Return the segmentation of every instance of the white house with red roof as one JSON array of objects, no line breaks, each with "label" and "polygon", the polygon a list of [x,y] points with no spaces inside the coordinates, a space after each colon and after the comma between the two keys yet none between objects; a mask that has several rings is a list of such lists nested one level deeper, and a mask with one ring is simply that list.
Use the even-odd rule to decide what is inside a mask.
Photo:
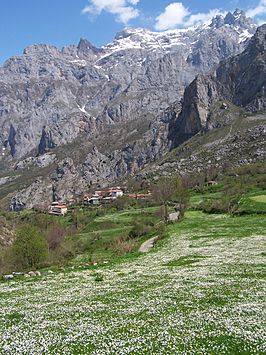
[{"label": "white house with red roof", "polygon": [[56,201],[54,202],[52,202],[48,209],[48,213],[54,215],[59,215],[63,216],[66,215],[68,209],[67,208],[66,204],[64,202]]}]

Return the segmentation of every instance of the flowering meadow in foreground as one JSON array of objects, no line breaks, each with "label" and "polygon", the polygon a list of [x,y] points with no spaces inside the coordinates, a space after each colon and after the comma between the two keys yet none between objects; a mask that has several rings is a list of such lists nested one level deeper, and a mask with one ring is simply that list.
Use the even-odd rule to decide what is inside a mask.
[{"label": "flowering meadow in foreground", "polygon": [[[107,264],[94,269],[76,270],[33,279],[13,280],[0,284],[0,353],[5,355],[24,354],[199,354],[264,354],[266,350],[266,337],[265,262],[266,238],[262,231],[266,229],[264,216],[230,218],[224,215],[205,215],[199,212],[188,212],[183,222],[169,227],[170,237],[160,242],[153,251],[147,254],[112,265]],[[101,275],[101,281],[97,281],[97,276]]]}]

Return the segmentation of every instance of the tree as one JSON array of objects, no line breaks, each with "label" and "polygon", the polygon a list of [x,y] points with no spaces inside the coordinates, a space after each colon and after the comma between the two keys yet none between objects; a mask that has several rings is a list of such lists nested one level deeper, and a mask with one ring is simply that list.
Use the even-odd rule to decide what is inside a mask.
[{"label": "tree", "polygon": [[12,253],[14,260],[16,266],[27,269],[36,267],[46,260],[48,253],[48,246],[46,241],[44,237],[40,234],[36,228],[30,225],[25,225],[17,230],[16,237],[12,247]]},{"label": "tree", "polygon": [[72,212],[71,216],[74,227],[75,225],[76,230],[78,230],[82,228],[86,222],[86,215],[84,213],[83,209],[79,208],[75,208]]},{"label": "tree", "polygon": [[54,250],[61,244],[65,237],[66,231],[65,233],[65,229],[59,224],[55,224],[57,225],[53,225],[52,227],[48,232],[46,236],[46,242],[47,240],[49,250]]},{"label": "tree", "polygon": [[175,209],[181,213],[181,215],[182,217],[187,207],[189,200],[189,192],[185,186],[185,184],[182,178],[178,176],[173,177],[174,192],[175,190],[173,198],[175,205]]},{"label": "tree", "polygon": [[158,182],[152,187],[154,198],[162,204],[163,208],[163,217],[166,224],[168,220],[168,207],[169,203],[175,206],[175,209],[180,211],[182,215],[186,208],[188,201],[188,192],[184,185],[182,180],[179,176],[172,177],[164,177],[160,178]]}]

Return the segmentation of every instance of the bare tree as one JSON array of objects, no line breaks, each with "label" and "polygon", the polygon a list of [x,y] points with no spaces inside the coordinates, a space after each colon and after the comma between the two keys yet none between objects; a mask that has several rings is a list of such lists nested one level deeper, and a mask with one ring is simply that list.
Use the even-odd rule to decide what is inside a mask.
[{"label": "bare tree", "polygon": [[163,217],[166,224],[168,220],[168,207],[170,203],[175,206],[175,209],[180,211],[182,215],[183,214],[187,205],[188,199],[188,193],[181,178],[177,176],[172,177],[164,177],[160,178],[158,182],[154,184],[152,189],[153,191],[154,199],[158,201],[162,205],[163,209]]},{"label": "bare tree", "polygon": [[48,244],[49,250],[55,250],[61,243],[64,240],[65,236],[65,229],[59,225],[54,225],[48,232],[46,238]]}]

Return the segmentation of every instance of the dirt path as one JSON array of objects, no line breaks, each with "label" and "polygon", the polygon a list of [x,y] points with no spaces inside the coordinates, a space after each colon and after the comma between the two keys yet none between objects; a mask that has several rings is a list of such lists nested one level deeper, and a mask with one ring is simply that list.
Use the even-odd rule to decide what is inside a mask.
[{"label": "dirt path", "polygon": [[151,248],[152,249],[153,248],[156,241],[158,237],[156,236],[157,237],[150,238],[150,239],[146,241],[140,246],[139,251],[143,253],[149,252]]}]

